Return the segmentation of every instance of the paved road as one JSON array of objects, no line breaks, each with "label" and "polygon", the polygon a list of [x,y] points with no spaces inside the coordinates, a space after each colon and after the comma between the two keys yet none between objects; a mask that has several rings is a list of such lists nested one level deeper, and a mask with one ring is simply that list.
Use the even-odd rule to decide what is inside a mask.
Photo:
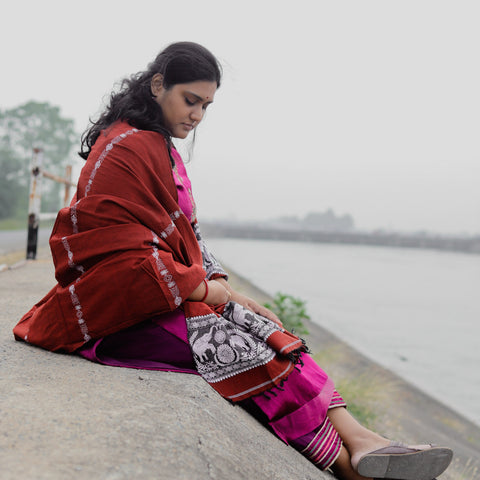
[{"label": "paved road", "polygon": [[[27,229],[23,230],[14,230],[0,231],[0,256],[13,252],[22,250],[26,250],[27,244]],[[44,227],[39,229],[39,240],[38,247],[47,246],[51,230],[51,227]]]}]

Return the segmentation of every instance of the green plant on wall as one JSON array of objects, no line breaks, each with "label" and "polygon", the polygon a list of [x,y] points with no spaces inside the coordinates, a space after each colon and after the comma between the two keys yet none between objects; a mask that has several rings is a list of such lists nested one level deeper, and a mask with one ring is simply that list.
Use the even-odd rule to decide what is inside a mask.
[{"label": "green plant on wall", "polygon": [[264,305],[278,316],[286,329],[290,331],[294,331],[298,334],[308,334],[303,321],[311,319],[306,312],[306,302],[300,299],[277,291],[273,299],[273,303],[265,303]]}]

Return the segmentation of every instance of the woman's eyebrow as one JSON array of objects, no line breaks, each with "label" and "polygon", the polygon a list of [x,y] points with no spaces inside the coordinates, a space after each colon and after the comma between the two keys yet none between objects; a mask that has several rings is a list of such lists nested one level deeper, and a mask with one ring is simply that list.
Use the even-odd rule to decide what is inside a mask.
[{"label": "woman's eyebrow", "polygon": [[[214,102],[212,101],[214,100],[208,101],[202,97],[198,95],[193,92],[189,91],[186,92],[186,93],[193,96],[194,97],[199,101],[206,104],[210,104]],[[207,98],[208,100],[208,97]]]}]

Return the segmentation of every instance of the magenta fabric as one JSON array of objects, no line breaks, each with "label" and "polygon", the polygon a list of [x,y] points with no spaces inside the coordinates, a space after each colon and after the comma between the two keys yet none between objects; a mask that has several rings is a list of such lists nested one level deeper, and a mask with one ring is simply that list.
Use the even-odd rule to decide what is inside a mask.
[{"label": "magenta fabric", "polygon": [[[330,468],[337,459],[340,453],[342,446],[342,441],[338,433],[333,426],[328,416],[327,416],[322,424],[313,431],[292,441],[291,445],[306,457],[319,468],[323,470]],[[342,407],[346,407],[346,403],[335,389],[328,409]]]},{"label": "magenta fabric", "polygon": [[179,153],[172,146],[171,150],[171,154],[175,162],[175,165],[173,169],[173,175],[178,194],[178,203],[185,216],[192,222],[194,222],[196,217],[196,207],[192,192],[192,188],[190,180],[188,177],[183,161]]},{"label": "magenta fabric", "polygon": [[326,416],[334,390],[334,384],[328,376],[308,355],[302,353],[303,367],[294,370],[282,387],[283,391],[278,389],[273,389],[271,394],[252,397],[253,402],[257,405],[268,418],[269,425],[280,438],[287,443],[311,432],[321,424]]},{"label": "magenta fabric", "polygon": [[88,360],[107,365],[112,366],[152,370],[175,371],[179,372],[197,374],[189,345],[184,335],[186,336],[185,318],[182,311],[177,310],[169,314],[166,314],[95,341],[90,342],[76,352]]}]

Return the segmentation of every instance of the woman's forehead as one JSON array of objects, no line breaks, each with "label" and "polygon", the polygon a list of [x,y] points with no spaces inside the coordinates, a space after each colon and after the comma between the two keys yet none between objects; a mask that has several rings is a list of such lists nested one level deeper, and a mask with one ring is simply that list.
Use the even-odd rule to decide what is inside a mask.
[{"label": "woman's forehead", "polygon": [[179,84],[177,86],[183,93],[187,93],[196,97],[199,101],[206,102],[212,102],[217,88],[216,82],[206,81],[196,81],[191,83]]}]

